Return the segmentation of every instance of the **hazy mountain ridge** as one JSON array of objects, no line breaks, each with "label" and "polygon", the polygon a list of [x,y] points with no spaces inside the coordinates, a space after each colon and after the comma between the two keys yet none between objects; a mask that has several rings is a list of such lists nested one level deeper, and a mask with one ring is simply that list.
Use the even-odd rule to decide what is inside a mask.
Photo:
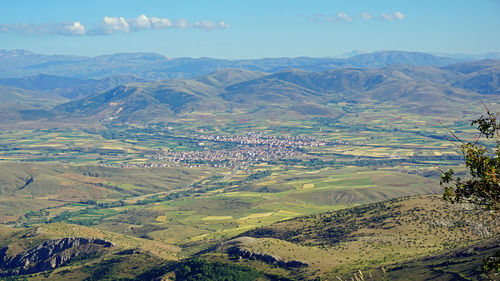
[{"label": "hazy mountain ridge", "polygon": [[82,79],[70,77],[49,75],[45,74],[37,74],[39,75],[16,78],[0,78],[0,85],[14,87],[26,90],[39,91],[52,95],[57,95],[67,99],[79,99],[98,92],[102,92],[113,88],[122,85],[137,82],[146,82],[150,80],[143,79],[133,75],[121,75],[111,76],[100,79]]},{"label": "hazy mountain ridge", "polygon": [[29,104],[34,105],[41,107],[50,108],[44,105],[48,103],[56,104],[68,101],[68,100],[55,94],[47,93],[41,91],[33,90],[29,90],[0,84],[0,102],[4,105],[22,104],[25,105]]},{"label": "hazy mountain ridge", "polygon": [[[168,118],[176,115],[197,112],[225,112],[237,108],[247,111],[278,108],[304,115],[326,115],[337,114],[325,107],[328,103],[343,100],[354,102],[381,102],[412,111],[440,113],[453,108],[453,104],[481,100],[481,95],[494,95],[499,93],[498,70],[500,65],[499,61],[480,61],[441,68],[428,66],[393,65],[382,68],[347,68],[318,72],[310,72],[298,69],[289,69],[273,74],[237,69],[222,70],[192,79],[175,79],[157,82],[133,83],[104,92],[95,94],[83,99],[60,105],[55,109],[71,113],[90,115],[98,119],[122,120],[145,120],[149,118]],[[463,73],[454,70],[463,68],[472,67],[479,71]],[[306,104],[310,109],[304,110]]]},{"label": "hazy mountain ridge", "polygon": [[241,69],[234,68],[232,69],[225,69],[219,70],[207,75],[195,78],[196,80],[209,85],[220,88],[226,87],[233,84],[258,78],[263,76],[268,75],[268,73],[256,71],[252,71]]},{"label": "hazy mountain ridge", "polygon": [[307,57],[248,59],[234,60],[207,58],[170,58],[154,53],[122,53],[92,57],[64,56],[51,56],[36,54],[22,50],[16,50],[10,51],[0,50],[0,77],[14,77],[33,76],[39,74],[46,74],[88,79],[89,78],[99,79],[107,76],[123,74],[132,74],[147,79],[190,78],[207,74],[225,68],[237,68],[256,71],[271,72],[277,72],[290,67],[298,68],[311,71],[323,71],[343,67],[382,67],[392,64],[404,64],[442,66],[465,61],[447,57],[441,57],[419,52],[386,51],[356,55],[348,58],[315,58]]},{"label": "hazy mountain ridge", "polygon": [[453,86],[458,87],[483,94],[500,94],[500,60],[482,60],[468,63],[461,63],[444,67],[444,69],[455,71],[464,74],[463,76],[459,77],[456,81],[452,83]]},{"label": "hazy mountain ridge", "polygon": [[46,63],[51,63],[55,64],[60,63],[66,63],[79,61],[84,59],[86,57],[78,56],[54,55],[50,55],[36,54],[26,50],[0,50],[0,72],[11,69],[19,69],[27,67],[31,65]]},{"label": "hazy mountain ridge", "polygon": [[[326,106],[329,102],[342,100],[390,102],[404,105],[422,101],[428,102],[436,97],[436,103],[448,103],[448,99],[459,101],[470,98],[474,91],[480,94],[495,94],[499,93],[498,74],[498,61],[488,60],[450,65],[443,67],[429,66],[458,62],[458,60],[421,53],[389,51],[355,55],[344,59],[332,58],[270,58],[251,60],[227,60],[207,58],[182,58],[172,59],[153,53],[126,53],[93,57],[59,56],[38,55],[27,51],[1,51],[0,61],[3,67],[0,71],[0,77],[10,73],[13,77],[0,79],[0,85],[6,85],[2,91],[3,101],[16,99],[16,103],[24,104],[29,100],[37,101],[42,107],[46,108],[65,101],[93,97],[82,101],[85,106],[76,102],[56,108],[67,112],[93,114],[95,118],[130,120],[144,120],[148,118],[169,118],[180,113],[220,111],[231,111],[233,107],[248,110],[264,106],[269,108],[269,101],[294,114],[305,115],[314,114],[325,115],[338,114],[337,110],[331,110]],[[95,97],[114,88],[132,83],[144,83],[127,102],[121,101],[117,94],[122,88],[115,89],[113,100],[97,106],[97,100],[108,100]],[[147,82],[172,77],[195,77],[170,89],[172,82]],[[201,87],[196,95],[188,88],[190,84]],[[14,108],[7,108],[3,114],[20,115],[11,112]]]},{"label": "hazy mountain ridge", "polygon": [[[381,68],[359,68],[349,67],[319,72],[312,72],[296,68],[288,68],[276,73],[269,73],[238,68],[218,70],[210,74],[189,79],[173,79],[154,82],[132,75],[111,76],[100,79],[84,79],[43,74],[28,77],[0,79],[2,92],[0,96],[4,103],[19,104],[14,107],[6,108],[2,115],[9,116],[8,120],[17,120],[26,114],[18,110],[33,109],[20,106],[35,102],[45,110],[58,103],[56,110],[101,120],[136,121],[161,120],[170,119],[177,115],[198,112],[214,113],[219,112],[232,112],[233,108],[257,113],[261,110],[270,112],[280,110],[301,116],[317,115],[334,116],[340,112],[328,107],[328,103],[346,100],[353,102],[382,102],[412,110],[439,114],[447,108],[453,108],[453,104],[483,99],[479,96],[500,94],[500,60],[483,60],[440,67],[407,65],[392,65]],[[50,118],[54,113],[40,112],[29,118],[41,117]],[[131,58],[139,60],[146,58],[156,60],[158,56],[138,55]],[[109,57],[100,57],[99,60],[110,61]],[[122,55],[117,58],[130,58],[132,55]],[[69,99],[74,101],[62,104]]]},{"label": "hazy mountain ridge", "polygon": [[55,109],[63,111],[106,119],[114,119],[118,118],[122,121],[127,120],[131,121],[167,118],[179,113],[189,111],[219,111],[224,110],[226,106],[224,101],[216,97],[216,89],[208,85],[194,80],[175,79],[162,82],[138,83],[121,86],[108,91],[90,96],[86,98],[57,106]]}]

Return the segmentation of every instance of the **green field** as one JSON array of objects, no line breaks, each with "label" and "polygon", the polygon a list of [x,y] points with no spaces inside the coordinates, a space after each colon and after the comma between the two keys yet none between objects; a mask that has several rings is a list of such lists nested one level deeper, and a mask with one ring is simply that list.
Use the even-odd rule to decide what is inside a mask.
[{"label": "green field", "polygon": [[[365,221],[355,221],[357,226],[351,240],[333,240],[314,238],[314,233],[322,231],[307,226],[308,232],[295,240],[275,234],[261,237],[253,232],[259,229],[279,229],[282,225],[293,228],[345,209],[402,197],[442,193],[439,183],[440,171],[452,168],[462,171],[460,154],[449,140],[447,130],[431,116],[413,114],[390,108],[382,110],[361,104],[347,108],[340,103],[335,105],[349,113],[332,118],[323,117],[290,119],[284,122],[265,116],[243,122],[233,119],[232,114],[206,115],[203,120],[188,117],[170,122],[113,125],[103,124],[93,128],[34,128],[0,130],[0,222],[7,225],[5,245],[14,243],[22,231],[39,227],[46,233],[28,246],[44,239],[77,235],[108,239],[123,249],[142,249],[146,251],[121,258],[116,250],[104,254],[98,260],[84,261],[48,273],[30,276],[34,280],[63,280],[72,276],[99,276],[99,268],[119,271],[133,262],[139,264],[138,272],[150,274],[151,266],[166,276],[180,274],[170,261],[198,256],[215,263],[235,264],[234,259],[223,251],[215,250],[219,245],[240,235],[254,236],[251,243],[242,245],[245,249],[279,256],[285,260],[300,259],[311,264],[307,269],[293,270],[272,267],[256,260],[246,260],[235,263],[256,268],[263,279],[273,280],[272,273],[288,278],[345,277],[359,269],[374,270],[381,264],[396,273],[398,264],[425,257],[438,255],[457,247],[465,247],[498,234],[498,225],[489,226],[489,235],[483,236],[464,232],[465,226],[452,229],[438,223],[426,232],[421,232],[417,226],[439,206],[443,221],[456,214],[434,197],[413,197],[402,206],[391,200],[391,211],[383,209],[392,220],[377,226],[379,230],[365,225],[375,215],[366,211],[360,215]],[[219,141],[206,136],[248,136],[248,132],[264,135],[260,140],[311,137],[325,144],[317,146],[295,145],[274,148],[293,151],[290,157],[276,157],[272,149],[265,150],[264,156],[252,156],[263,144],[247,144],[233,140]],[[473,139],[473,130],[467,122],[457,121],[447,124],[465,139]],[[208,151],[216,155],[213,160],[200,157]],[[122,270],[124,278],[138,275]],[[341,221],[337,229],[353,234],[352,229],[343,230]],[[459,120],[477,117],[472,113]],[[246,150],[250,150],[249,156],[243,156]],[[30,248],[22,245],[18,249]]]}]

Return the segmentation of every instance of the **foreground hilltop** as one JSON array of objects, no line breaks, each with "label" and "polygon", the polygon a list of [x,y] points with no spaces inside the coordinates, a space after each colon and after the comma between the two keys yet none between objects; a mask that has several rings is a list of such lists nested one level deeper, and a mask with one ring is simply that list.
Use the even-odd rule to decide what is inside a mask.
[{"label": "foreground hilltop", "polygon": [[[471,257],[478,254],[485,255],[497,248],[500,231],[500,222],[486,213],[473,209],[469,206],[453,206],[443,202],[438,196],[418,196],[416,197],[402,198],[311,216],[301,217],[272,224],[243,233],[231,243],[226,242],[220,245],[216,251],[227,253],[231,256],[245,257],[245,251],[273,256],[288,261],[296,260],[307,266],[297,266],[301,269],[294,274],[315,274],[332,279],[345,276],[348,272],[354,272],[358,269],[375,272],[382,266],[387,270],[389,277],[403,278],[400,270],[410,274],[405,268],[409,266],[420,270],[422,275],[404,277],[404,279],[422,280],[436,278],[446,279],[457,274],[476,279],[481,261]],[[483,247],[488,244],[494,247],[484,251],[463,249],[480,241],[488,241]],[[454,264],[458,265],[446,271],[436,272],[444,265],[439,265],[438,260],[448,261],[454,259]],[[260,258],[250,258],[249,263],[253,263]],[[264,258],[260,262],[269,264]],[[412,264],[418,259],[419,264]]]},{"label": "foreground hilltop", "polygon": [[[369,204],[347,209],[283,221],[243,233],[236,237],[218,243],[197,255],[201,260],[175,261],[184,256],[175,246],[125,235],[96,230],[87,227],[62,224],[41,225],[31,229],[12,229],[3,227],[1,231],[4,260],[14,260],[18,256],[64,241],[74,241],[62,250],[75,256],[43,273],[34,273],[27,279],[40,280],[63,280],[67,278],[101,278],[105,280],[116,278],[166,278],[184,276],[186,265],[208,276],[227,273],[259,280],[294,279],[310,280],[319,276],[331,279],[345,276],[360,269],[365,272],[371,271],[374,276],[380,276],[384,273],[376,268],[384,267],[389,278],[423,280],[437,278],[442,279],[458,277],[477,279],[479,275],[480,257],[497,250],[500,231],[500,222],[484,212],[465,206],[448,205],[435,196],[416,196]],[[97,244],[86,254],[73,254],[89,241]],[[126,270],[127,264],[132,262],[136,265],[134,271]],[[53,240],[77,236],[84,240]],[[419,276],[413,275],[408,269],[418,270]],[[220,267],[221,271],[212,272],[212,266]],[[454,260],[451,266],[440,263]],[[6,268],[2,268],[4,276],[8,272]],[[50,254],[44,258],[49,260],[53,258]]]}]

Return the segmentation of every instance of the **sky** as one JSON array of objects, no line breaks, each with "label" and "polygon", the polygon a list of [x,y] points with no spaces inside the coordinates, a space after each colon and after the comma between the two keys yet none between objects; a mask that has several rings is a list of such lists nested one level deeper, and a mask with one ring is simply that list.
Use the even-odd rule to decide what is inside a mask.
[{"label": "sky", "polygon": [[254,0],[250,1],[188,0],[181,1],[157,0],[87,0],[83,1],[57,0],[0,0],[0,49],[25,49],[37,53],[93,56],[123,52],[154,52],[170,57],[208,57],[233,59],[273,57],[332,57],[355,51],[369,52],[385,50],[396,50],[441,53],[461,53],[474,54],[500,51],[500,0],[313,0]]}]

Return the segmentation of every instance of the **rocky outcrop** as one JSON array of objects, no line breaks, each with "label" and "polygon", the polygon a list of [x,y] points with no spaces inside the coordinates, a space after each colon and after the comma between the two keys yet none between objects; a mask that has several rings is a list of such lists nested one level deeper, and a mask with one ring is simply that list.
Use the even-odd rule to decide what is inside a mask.
[{"label": "rocky outcrop", "polygon": [[230,255],[236,256],[242,258],[262,261],[268,264],[275,265],[279,267],[288,268],[295,268],[306,267],[310,265],[308,263],[295,260],[285,261],[280,259],[280,257],[263,253],[254,252],[246,249],[241,248],[237,246],[227,248],[226,252]]},{"label": "rocky outcrop", "polygon": [[0,250],[0,276],[11,276],[23,274],[27,274],[40,272],[60,267],[72,260],[74,258],[80,256],[97,254],[101,252],[106,248],[114,247],[113,243],[101,239],[72,237],[74,238],[66,238],[50,240],[43,243],[25,252],[13,257],[7,255],[8,246]]},{"label": "rocky outcrop", "polygon": [[218,251],[226,252],[227,254],[241,258],[254,260],[258,260],[264,262],[268,264],[275,265],[279,267],[288,268],[295,268],[306,267],[310,265],[306,262],[295,260],[286,261],[277,256],[264,253],[255,252],[244,248],[246,246],[250,246],[255,243],[258,243],[258,238],[248,237],[239,237],[220,244],[217,248]]}]

